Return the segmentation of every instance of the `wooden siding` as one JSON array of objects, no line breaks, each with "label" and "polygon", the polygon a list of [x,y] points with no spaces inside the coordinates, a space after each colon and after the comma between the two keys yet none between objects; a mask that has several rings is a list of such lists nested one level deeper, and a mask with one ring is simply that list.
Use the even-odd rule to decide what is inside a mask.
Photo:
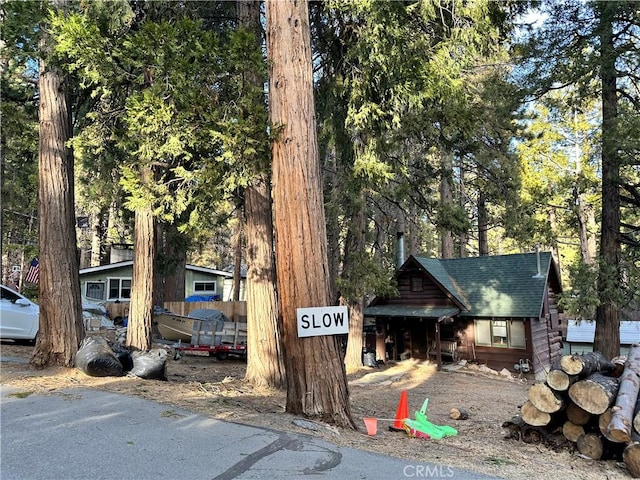
[{"label": "wooden siding", "polygon": [[[446,306],[454,306],[454,303],[447,297],[443,291],[421,272],[416,271],[414,272],[404,272],[400,274],[397,280],[397,288],[399,292],[399,297],[386,299],[385,304],[392,305],[413,305],[418,306],[426,305],[435,307]],[[418,290],[412,289],[412,282],[414,278],[421,280],[422,288]]]},{"label": "wooden siding", "polygon": [[532,344],[530,340],[532,338],[531,327],[531,322],[527,319],[523,319],[525,324],[526,346],[524,349],[481,346],[475,345],[475,325],[474,321],[470,321],[466,330],[467,334],[468,344],[463,350],[461,357],[470,361],[474,360],[481,364],[485,364],[488,367],[499,371],[505,368],[511,371],[515,370],[513,366],[523,360],[528,360],[533,367]]}]

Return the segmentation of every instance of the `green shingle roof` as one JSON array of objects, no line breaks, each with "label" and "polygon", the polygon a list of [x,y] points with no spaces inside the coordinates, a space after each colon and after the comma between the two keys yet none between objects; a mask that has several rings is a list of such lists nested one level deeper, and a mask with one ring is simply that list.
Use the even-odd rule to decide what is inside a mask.
[{"label": "green shingle roof", "polygon": [[433,318],[440,318],[444,316],[454,315],[459,312],[459,309],[452,307],[405,306],[399,305],[380,305],[376,306],[365,307],[364,315],[375,316],[388,316],[395,317],[399,316],[406,317]]},{"label": "green shingle roof", "polygon": [[552,260],[551,252],[541,252],[539,256],[540,260],[540,272],[538,272],[538,257],[536,253],[458,258],[454,259],[436,259],[424,257],[414,257],[442,286],[458,299],[463,299],[469,310],[461,312],[460,316],[485,317],[539,317],[542,311],[544,297]]}]

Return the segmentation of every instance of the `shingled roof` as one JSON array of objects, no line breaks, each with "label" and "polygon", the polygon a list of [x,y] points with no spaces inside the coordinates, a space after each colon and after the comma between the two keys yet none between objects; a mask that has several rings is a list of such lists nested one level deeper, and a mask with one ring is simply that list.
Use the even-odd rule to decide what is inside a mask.
[{"label": "shingled roof", "polygon": [[468,310],[460,311],[460,317],[540,317],[548,281],[552,280],[560,289],[560,281],[550,252],[519,254],[460,258],[452,259],[436,259],[424,257],[414,257],[419,264],[437,280],[441,287],[468,306]]}]

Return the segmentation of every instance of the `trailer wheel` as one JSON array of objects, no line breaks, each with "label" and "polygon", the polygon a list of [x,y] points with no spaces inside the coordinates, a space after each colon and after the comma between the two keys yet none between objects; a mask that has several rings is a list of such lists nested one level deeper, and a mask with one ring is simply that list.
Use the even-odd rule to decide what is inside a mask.
[{"label": "trailer wheel", "polygon": [[228,353],[226,352],[216,352],[216,354],[215,354],[217,359],[222,361],[227,359],[228,357]]}]

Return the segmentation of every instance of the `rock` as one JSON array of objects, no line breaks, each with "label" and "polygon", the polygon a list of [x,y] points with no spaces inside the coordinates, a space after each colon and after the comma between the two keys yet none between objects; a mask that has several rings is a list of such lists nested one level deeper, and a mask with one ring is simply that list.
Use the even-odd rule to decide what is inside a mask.
[{"label": "rock", "polygon": [[512,374],[511,373],[508,369],[504,368],[499,372],[499,375],[509,378],[512,378]]}]

